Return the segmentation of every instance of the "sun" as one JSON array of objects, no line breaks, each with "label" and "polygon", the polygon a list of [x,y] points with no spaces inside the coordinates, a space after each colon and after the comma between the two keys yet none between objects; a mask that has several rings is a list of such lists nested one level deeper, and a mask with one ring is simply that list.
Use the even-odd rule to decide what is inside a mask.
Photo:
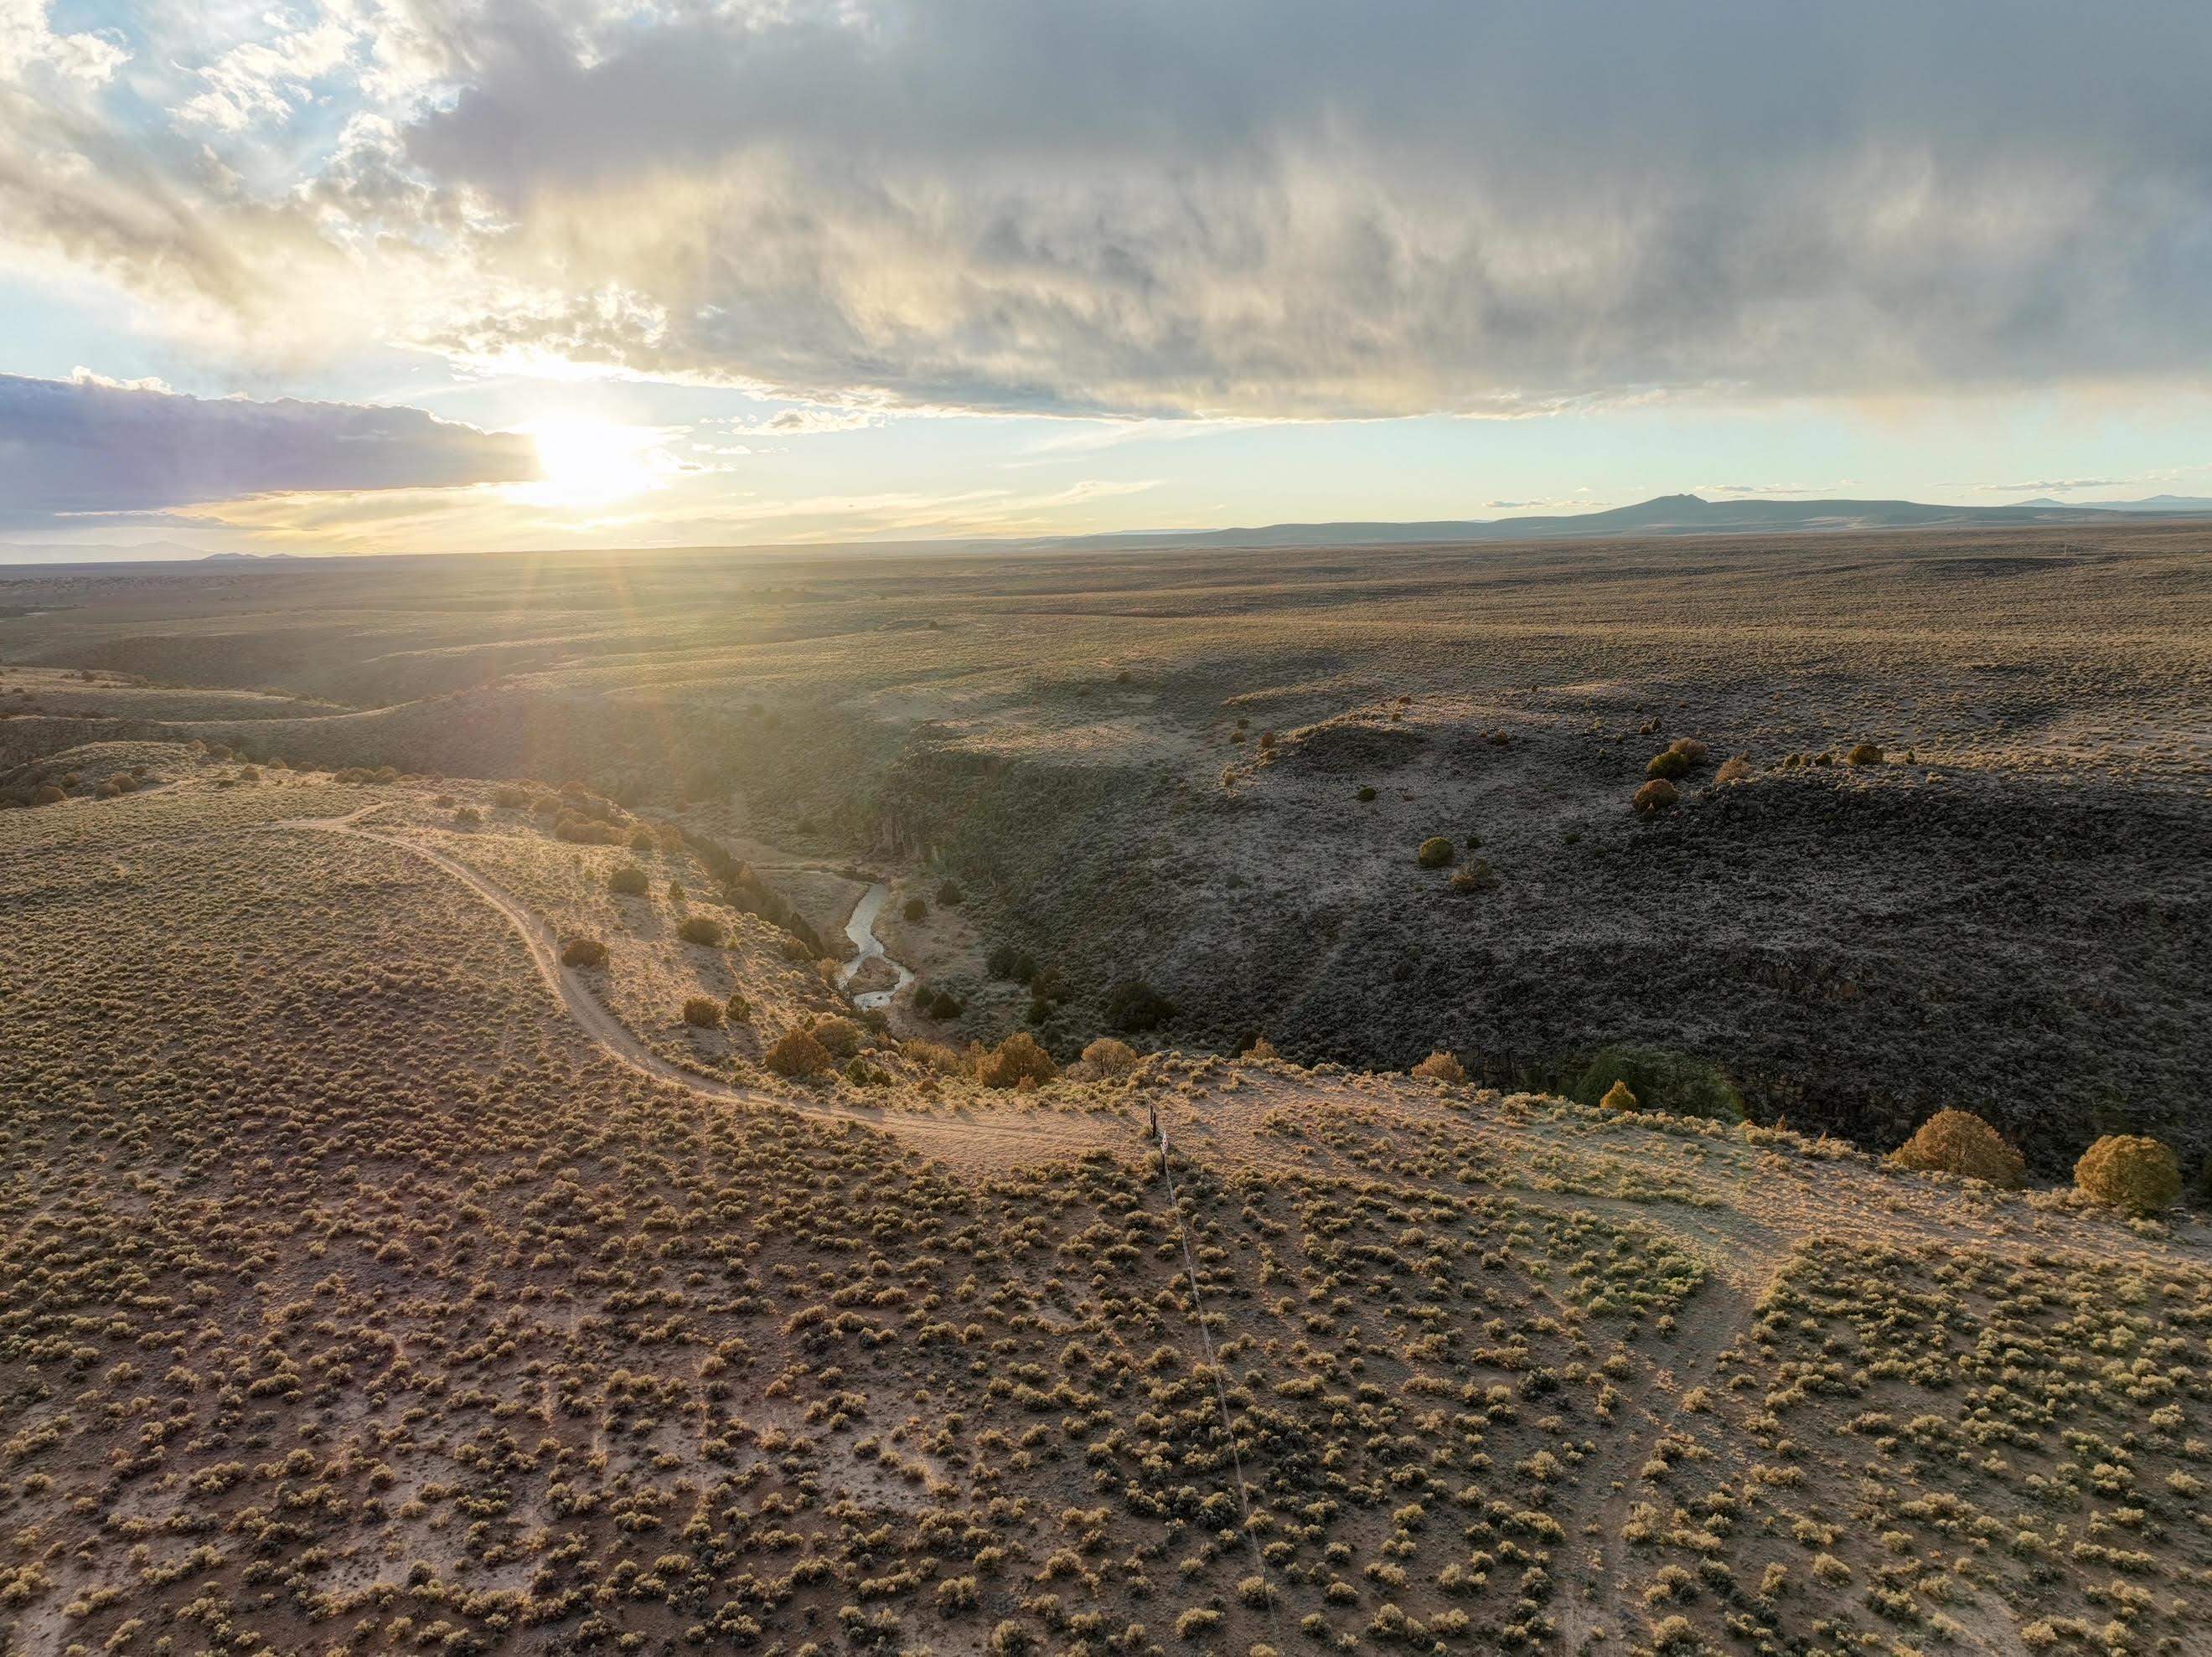
[{"label": "sun", "polygon": [[662,468],[657,464],[659,434],[655,429],[579,416],[548,416],[523,428],[536,443],[543,478],[522,489],[523,496],[539,504],[574,507],[603,506],[662,487]]}]

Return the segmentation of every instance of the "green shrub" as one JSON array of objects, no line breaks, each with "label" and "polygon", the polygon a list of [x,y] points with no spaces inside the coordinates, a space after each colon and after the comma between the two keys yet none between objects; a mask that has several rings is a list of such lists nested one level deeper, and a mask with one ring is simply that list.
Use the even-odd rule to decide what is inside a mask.
[{"label": "green shrub", "polygon": [[642,896],[649,890],[649,881],[645,871],[631,865],[615,869],[608,878],[609,889],[617,895]]},{"label": "green shrub", "polygon": [[1646,775],[1650,778],[1673,780],[1686,774],[1692,768],[1691,759],[1672,748],[1654,756],[1647,764]]},{"label": "green shrub", "polygon": [[1680,756],[1692,766],[1700,762],[1707,756],[1710,750],[1705,743],[1693,737],[1682,737],[1672,744],[1668,751]]},{"label": "green shrub", "polygon": [[695,914],[685,917],[678,926],[678,936],[684,942],[712,948],[720,946],[725,938],[725,930],[721,923],[710,916]]},{"label": "green shrub", "polygon": [[464,804],[454,812],[453,821],[456,826],[462,828],[472,828],[479,825],[482,820],[481,815],[476,807]]},{"label": "green shrub", "polygon": [[930,1017],[939,1021],[951,1021],[961,1017],[964,1009],[958,998],[948,992],[940,990],[934,992],[925,1004],[917,998],[917,1005]]},{"label": "green shrub", "polygon": [[1656,779],[1641,785],[1632,798],[1632,809],[1641,815],[1652,815],[1673,807],[1679,802],[1680,795],[1673,783],[1663,779]]},{"label": "green shrub", "polygon": [[1037,965],[1032,955],[1004,943],[994,946],[986,959],[987,969],[994,977],[1026,984],[1032,980],[1037,973]]},{"label": "green shrub", "polygon": [[1143,980],[1125,980],[1110,987],[1104,998],[1104,1012],[1110,1028],[1126,1035],[1153,1031],[1173,1018],[1176,1009],[1172,1002]]},{"label": "green shrub", "polygon": [[2181,1185],[2179,1168],[2172,1150],[2156,1139],[2141,1136],[2106,1135],[2092,1144],[2075,1165],[2075,1178],[2077,1187],[2094,1199],[2139,1214],[2162,1212],[2179,1199]]},{"label": "green shrub", "polygon": [[926,918],[928,912],[927,904],[924,899],[917,895],[907,899],[902,912],[905,920],[910,923],[919,923]]},{"label": "green shrub", "polygon": [[605,964],[608,956],[607,946],[601,941],[594,938],[580,937],[570,940],[564,945],[561,957],[563,965],[572,967],[595,968]]},{"label": "green shrub", "polygon": [[834,1060],[822,1044],[805,1030],[793,1030],[787,1032],[769,1048],[763,1061],[773,1072],[790,1078],[816,1076],[831,1069]]},{"label": "green shrub", "polygon": [[528,804],[531,797],[526,789],[512,785],[501,785],[493,791],[493,803],[497,807],[513,809],[521,808]]},{"label": "green shrub", "polygon": [[1364,804],[1373,802],[1377,797],[1378,790],[1373,786],[1363,785],[1356,791],[1356,798],[1358,802]]},{"label": "green shrub", "polygon": [[1602,1105],[1614,1085],[1625,1083],[1641,1109],[1726,1121],[1744,1120],[1742,1098],[1724,1070],[1707,1060],[1662,1049],[1624,1046],[1606,1048],[1595,1056],[1570,1091],[1570,1096],[1584,1105]]},{"label": "green shrub", "polygon": [[1449,866],[1455,858],[1455,848],[1449,837],[1439,835],[1425,839],[1417,850],[1417,863],[1423,869],[1439,869]]},{"label": "green shrub", "polygon": [[1917,1171],[1940,1171],[1983,1180],[1999,1187],[2017,1187],[2025,1183],[2025,1159],[1981,1116],[1960,1109],[1947,1108],[1930,1117],[1890,1158],[1894,1166]]},{"label": "green shrub", "polygon": [[683,1020],[687,1025],[701,1029],[720,1028],[723,1021],[723,1008],[721,1004],[708,997],[693,997],[685,1001],[683,1010]]},{"label": "green shrub", "polygon": [[964,890],[956,883],[948,879],[941,884],[937,892],[937,901],[941,907],[957,907],[964,901]]},{"label": "green shrub", "polygon": [[1846,756],[1847,762],[1853,766],[1874,766],[1884,763],[1886,756],[1881,746],[1870,742],[1862,742],[1850,748]]},{"label": "green shrub", "polygon": [[33,804],[42,806],[63,802],[67,797],[64,790],[58,786],[50,783],[40,786],[32,797]]}]

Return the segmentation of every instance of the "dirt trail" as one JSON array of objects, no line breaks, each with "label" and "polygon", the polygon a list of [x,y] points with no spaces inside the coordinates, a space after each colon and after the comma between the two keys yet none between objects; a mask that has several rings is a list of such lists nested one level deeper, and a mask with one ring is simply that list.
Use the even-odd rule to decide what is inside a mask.
[{"label": "dirt trail", "polygon": [[811,1118],[849,1121],[890,1132],[933,1154],[963,1152],[965,1160],[1005,1160],[977,1150],[994,1143],[1021,1147],[1025,1156],[1073,1154],[1112,1146],[1135,1150],[1128,1124],[1108,1119],[1030,1116],[1018,1121],[993,1121],[867,1108],[798,1098],[763,1089],[744,1088],[700,1076],[656,1054],[634,1035],[559,958],[559,943],[550,928],[496,883],[455,859],[419,843],[358,826],[381,807],[373,805],[340,817],[292,819],[266,826],[270,828],[310,830],[377,842],[428,862],[465,885],[506,918],[524,942],[541,978],[587,1035],[612,1058],[657,1080],[681,1087],[699,1095],[746,1107],[781,1108]]},{"label": "dirt trail", "polygon": [[[2017,1253],[2061,1252],[2118,1260],[2137,1257],[2141,1240],[2113,1235],[2108,1223],[2074,1216],[1948,1212],[1957,1196],[1843,1164],[1794,1165],[1777,1157],[1772,1166],[1717,1173],[1717,1181],[1733,1199],[1719,1208],[1679,1205],[1663,1197],[1606,1196],[1510,1179],[1497,1186],[1501,1194],[1536,1211],[1587,1213],[1653,1228],[1696,1253],[1735,1297],[1747,1304],[1798,1245],[1813,1237],[1901,1247],[1954,1245],[1968,1235],[1977,1247]],[[404,838],[360,826],[383,807],[375,804],[338,817],[287,819],[265,828],[313,830],[374,841],[429,863],[467,887],[507,919],[525,943],[541,978],[590,1038],[612,1058],[655,1079],[723,1102],[859,1125],[895,1134],[924,1154],[995,1167],[1104,1149],[1134,1156],[1149,1150],[1133,1101],[1128,1116],[1009,1110],[986,1116],[902,1111],[817,1100],[704,1077],[653,1052],[599,1000],[575,970],[562,965],[553,930],[497,883],[450,855]],[[1217,1096],[1174,1131],[1177,1148],[1237,1166],[1364,1182],[1377,1175],[1332,1153],[1320,1159],[1337,1172],[1264,1149],[1249,1109]],[[1500,1129],[1411,1099],[1364,1098],[1338,1102],[1385,1133],[1390,1118],[1450,1122],[1480,1141],[1497,1138]],[[1582,1156],[1620,1156],[1531,1122],[1515,1130],[1517,1144],[1541,1143]],[[2182,1223],[2165,1241],[2169,1250],[2201,1260],[2212,1253],[2203,1225]],[[1184,1117],[1182,1101],[1159,1097],[1163,1113]]]}]

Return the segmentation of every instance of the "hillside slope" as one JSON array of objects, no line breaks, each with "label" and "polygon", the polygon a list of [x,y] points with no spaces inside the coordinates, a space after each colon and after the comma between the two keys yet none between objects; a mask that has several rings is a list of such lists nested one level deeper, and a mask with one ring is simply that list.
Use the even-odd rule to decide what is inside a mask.
[{"label": "hillside slope", "polygon": [[[629,1023],[598,1029],[548,988],[526,925],[422,847],[473,870],[466,835],[419,792],[214,765],[141,792],[3,814],[0,1037],[14,1057],[0,1127],[0,1638],[11,1650],[796,1649],[1174,1652],[1348,1649],[1855,1652],[2191,1651],[2212,1610],[2212,1256],[2203,1229],[1889,1171],[1838,1144],[1323,1067],[1154,1058],[1128,1076],[1006,1094],[952,1080],[758,1082],[757,1100],[641,1071]],[[523,878],[525,824],[493,825],[511,884],[558,910],[560,847]],[[391,838],[277,825],[355,820]]]}]

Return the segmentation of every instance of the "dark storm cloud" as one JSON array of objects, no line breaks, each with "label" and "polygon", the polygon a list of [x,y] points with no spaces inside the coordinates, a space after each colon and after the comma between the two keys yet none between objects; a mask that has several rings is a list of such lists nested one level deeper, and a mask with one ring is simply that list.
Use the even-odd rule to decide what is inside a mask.
[{"label": "dark storm cloud", "polygon": [[[0,72],[0,247],[12,241],[157,300],[170,327],[221,352],[309,361],[340,339],[431,345],[470,361],[585,363],[748,384],[822,404],[1144,415],[1542,414],[1697,390],[1758,398],[1841,397],[2212,379],[2212,4],[2151,0],[2091,9],[2073,0],[301,0],[282,49],[226,53],[155,124],[93,64],[67,96]],[[311,64],[329,144],[274,141],[295,97]],[[238,131],[191,118],[216,82]],[[149,86],[170,72],[149,46],[132,64]]]},{"label": "dark storm cloud", "polygon": [[[464,89],[403,135],[410,161],[506,214],[503,252],[586,278],[600,297],[461,326],[456,338],[485,351],[574,339],[639,367],[732,375],[817,397],[876,390],[912,402],[1016,410],[1255,412],[1540,411],[1562,401],[1710,386],[1787,396],[2202,373],[2212,346],[2212,6],[1874,0],[1848,7],[1737,3],[1342,4],[1340,0],[894,1],[884,4],[674,14],[603,34],[580,57],[574,21],[514,4],[473,43]],[[587,328],[610,289],[644,306],[650,328]]]},{"label": "dark storm cloud", "polygon": [[0,522],[37,525],[65,514],[142,513],[259,494],[444,487],[532,479],[538,475],[535,447],[526,437],[447,422],[414,409],[295,401],[210,400],[87,379],[58,381],[0,375]]}]

